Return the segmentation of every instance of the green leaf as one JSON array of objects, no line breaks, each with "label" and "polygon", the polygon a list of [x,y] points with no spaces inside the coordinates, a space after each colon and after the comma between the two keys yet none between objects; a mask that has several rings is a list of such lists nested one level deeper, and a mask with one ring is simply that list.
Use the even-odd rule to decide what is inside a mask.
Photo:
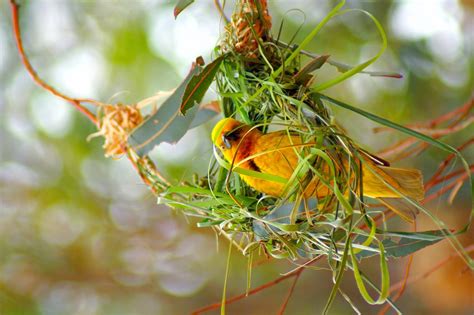
[{"label": "green leaf", "polygon": [[[385,253],[387,257],[398,258],[412,254],[426,247],[437,243],[445,238],[446,231],[438,230],[433,231],[417,232],[418,233],[402,232],[395,234],[400,237],[400,241],[394,241],[394,238],[387,238],[382,241],[385,249]],[[366,258],[379,254],[376,252],[367,250],[363,250],[355,256],[359,259]],[[370,246],[374,249],[376,247]]]},{"label": "green leaf", "polygon": [[[290,217],[292,213],[296,207],[296,203],[287,203],[280,206],[276,207],[272,210],[266,215],[262,218],[254,218],[253,225],[253,230],[258,240],[262,239],[267,240],[270,236],[270,231],[268,231],[263,223],[267,223],[268,228],[277,233],[281,230],[286,231],[284,227],[291,227],[290,230],[293,231],[292,228],[297,225],[291,225]],[[318,201],[315,197],[311,197],[311,198],[307,200],[307,207],[311,209],[316,209]],[[297,208],[297,214],[305,214],[305,205],[301,202]],[[283,225],[283,229],[281,228]]]},{"label": "green leaf", "polygon": [[132,149],[136,151],[139,156],[145,155],[157,145],[163,142],[174,143],[181,139],[187,131],[197,111],[197,106],[189,111],[187,115],[182,115],[180,109],[185,91],[186,87],[193,77],[199,74],[201,68],[197,65],[193,65],[191,71],[180,85],[176,89],[164,102],[156,112],[151,115],[129,135],[128,142]]},{"label": "green leaf", "polygon": [[386,35],[382,26],[378,20],[371,14],[364,10],[350,9],[339,13],[336,15],[341,15],[352,11],[356,11],[361,12],[367,15],[373,21],[377,28],[380,34],[382,40],[382,44],[380,49],[378,53],[372,58],[360,64],[355,66],[351,69],[346,71],[342,74],[335,78],[331,80],[324,82],[313,87],[313,91],[321,91],[337,84],[358,73],[362,71],[377,60],[383,53],[387,47],[387,40]]},{"label": "green leaf", "polygon": [[327,55],[323,55],[317,57],[313,59],[294,75],[294,78],[296,82],[303,82],[307,81],[306,79],[310,73],[322,67],[327,60],[331,56]]},{"label": "green leaf", "polygon": [[208,121],[218,114],[219,112],[206,108],[201,108],[196,114],[193,120],[190,125],[189,129],[192,129]]},{"label": "green leaf", "polygon": [[197,75],[193,76],[187,85],[184,93],[180,107],[180,112],[184,115],[188,109],[192,108],[196,104],[200,102],[211,84],[219,68],[220,63],[224,60],[225,54],[216,59],[212,62],[203,68]]},{"label": "green leaf", "polygon": [[222,223],[223,222],[222,220],[216,221],[212,221],[208,219],[206,219],[202,221],[197,223],[197,227],[202,228],[213,227]]},{"label": "green leaf", "polygon": [[176,5],[174,9],[174,16],[176,19],[178,15],[186,8],[194,2],[194,0],[179,0]]},{"label": "green leaf", "polygon": [[390,275],[387,262],[385,258],[387,252],[384,247],[383,242],[379,242],[380,263],[381,277],[381,287],[380,294],[377,300],[374,300],[369,294],[364,283],[358,264],[356,256],[353,249],[352,245],[349,245],[350,249],[350,253],[353,270],[354,275],[358,289],[362,296],[366,302],[372,305],[379,305],[385,303],[388,297],[390,290]]},{"label": "green leaf", "polygon": [[200,114],[196,116],[199,108],[195,104],[199,103],[212,82],[218,66],[222,60],[222,57],[217,59],[204,68],[200,66],[198,62],[194,64],[189,73],[183,81],[169,97],[164,102],[157,111],[150,116],[129,135],[128,142],[132,149],[136,151],[138,155],[142,156],[146,154],[162,142],[175,143],[180,140],[189,129],[193,128],[209,119],[213,115],[212,110],[205,109],[201,109]]},{"label": "green leaf", "polygon": [[323,94],[315,93],[315,95],[321,99],[328,101],[333,104],[346,109],[350,110],[359,114],[371,120],[404,133],[414,137],[446,151],[457,155],[458,151],[449,145],[437,140],[433,138],[401,125],[358,108],[354,107],[350,105],[332,98]]},{"label": "green leaf", "polygon": [[[383,234],[384,236],[397,237],[416,240],[429,241],[437,241],[445,238],[451,232],[448,230],[434,230],[419,232],[405,232],[391,231],[387,231],[377,230],[377,234]],[[455,233],[454,235],[458,234],[460,233]]]}]

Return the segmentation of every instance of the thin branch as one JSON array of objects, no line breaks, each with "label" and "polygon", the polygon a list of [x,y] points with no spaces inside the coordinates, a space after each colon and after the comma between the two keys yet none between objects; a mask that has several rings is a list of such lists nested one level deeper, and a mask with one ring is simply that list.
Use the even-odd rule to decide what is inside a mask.
[{"label": "thin branch", "polygon": [[[427,190],[432,188],[436,186],[460,175],[466,172],[466,170],[464,169],[460,169],[455,171],[454,171],[440,178],[436,178],[434,181],[430,182],[430,185],[425,189]],[[474,165],[470,165],[469,168],[471,172],[474,172]]]},{"label": "thin branch", "polygon": [[386,148],[378,153],[377,156],[379,156],[382,158],[386,158],[390,156],[394,155],[399,152],[401,152],[405,150],[418,141],[417,140],[416,138],[408,138],[398,142],[390,147]]},{"label": "thin branch", "polygon": [[440,196],[449,191],[454,187],[460,182],[462,182],[469,178],[469,174],[468,173],[464,173],[462,176],[458,177],[456,181],[454,181],[435,192],[430,195],[423,200],[423,203],[426,203]]},{"label": "thin branch", "polygon": [[[435,173],[431,178],[425,185],[425,190],[427,191],[437,184],[437,180],[438,180],[440,176],[444,171],[452,160],[457,156],[453,153],[448,156],[440,165]],[[474,138],[472,138],[457,148],[458,151],[461,152],[469,146],[473,144],[474,144]]]},{"label": "thin branch", "polygon": [[299,269],[297,272],[290,288],[284,302],[281,307],[278,313],[279,315],[283,315],[285,311],[291,297],[293,293],[299,278],[301,274],[304,269]]},{"label": "thin branch", "polygon": [[35,83],[36,83],[41,87],[56,96],[72,104],[75,108],[88,117],[90,121],[97,125],[97,119],[95,115],[91,113],[88,109],[84,107],[78,99],[72,98],[61,93],[41,79],[31,64],[24,50],[20,29],[19,22],[19,6],[14,0],[10,0],[11,11],[12,15],[12,22],[14,35],[16,43],[21,60],[23,64]]},{"label": "thin branch", "polygon": [[[407,281],[407,285],[409,285],[415,282],[423,279],[426,278],[434,272],[441,268],[441,267],[447,263],[452,259],[460,255],[456,251],[449,256],[439,262],[431,268],[425,272],[420,274],[417,274],[411,278]],[[390,291],[394,291],[400,288],[404,285],[405,280],[402,280],[393,285],[390,289]],[[474,244],[472,244],[466,247],[465,248],[466,252],[474,252]]]},{"label": "thin branch", "polygon": [[[474,121],[474,116],[469,117],[469,118],[462,121],[453,122],[449,128],[433,130],[425,128],[413,129],[415,130],[437,139],[443,136],[452,134],[462,130],[466,128],[471,125]],[[396,160],[400,160],[408,157],[417,155],[425,150],[431,146],[425,142],[420,142],[419,144],[410,150],[406,150],[401,154],[396,157]]]},{"label": "thin branch", "polygon": [[[285,280],[294,277],[299,277],[301,273],[306,269],[304,268],[299,268],[290,273],[284,275],[272,281],[266,283],[251,290],[246,293],[238,295],[226,300],[226,305],[233,303],[246,298],[249,296],[257,293],[268,288],[272,287]],[[204,307],[197,310],[192,313],[192,315],[198,315],[211,310],[217,309],[221,307],[221,303],[219,302]],[[312,263],[318,260],[324,256],[320,256],[310,262]]]},{"label": "thin branch", "polygon": [[[271,287],[285,280],[297,276],[300,272],[295,272],[278,278],[272,281],[266,283],[249,291],[248,294],[244,293],[233,297],[225,301],[226,305],[236,302],[245,298],[249,296],[257,293],[263,290]],[[204,307],[193,312],[192,314],[195,315],[201,314],[208,311],[220,308],[222,303],[218,302]]]},{"label": "thin branch", "polygon": [[456,124],[451,127],[440,129],[435,129],[423,127],[415,127],[411,128],[411,129],[435,138],[443,136],[457,132],[465,128],[474,122],[474,116],[472,116]]},{"label": "thin branch", "polygon": [[215,7],[216,7],[221,17],[225,20],[225,21],[227,25],[230,21],[230,20],[225,14],[224,9],[219,0],[214,0]]},{"label": "thin branch", "polygon": [[[427,123],[419,124],[407,125],[407,127],[428,135],[436,139],[459,131],[472,124],[474,120],[474,115],[466,119],[465,118],[474,107],[474,98],[472,98],[462,106],[435,119]],[[410,150],[406,150],[414,144],[419,141],[418,139],[411,137],[410,138],[404,139],[378,153],[379,156],[383,158],[389,157],[401,152],[402,153],[395,158],[398,160],[418,154],[430,146],[425,143],[420,143]],[[448,127],[441,129],[434,129],[437,125],[455,118]],[[375,133],[394,129],[385,127],[374,128]]]},{"label": "thin branch", "polygon": [[[427,123],[409,124],[405,126],[412,129],[421,128],[433,128],[437,126],[442,123],[455,118],[459,115],[462,117],[466,115],[474,106],[474,98],[471,99],[461,106],[450,112],[444,114],[434,119]],[[386,131],[392,131],[394,128],[386,127],[377,127],[373,129],[375,133]]]}]

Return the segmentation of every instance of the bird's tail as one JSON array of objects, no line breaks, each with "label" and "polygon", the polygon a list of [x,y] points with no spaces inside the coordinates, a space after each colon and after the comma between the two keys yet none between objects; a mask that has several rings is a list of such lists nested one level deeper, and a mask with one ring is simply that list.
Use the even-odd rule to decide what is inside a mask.
[{"label": "bird's tail", "polygon": [[405,199],[408,198],[412,200],[419,201],[424,198],[424,191],[422,174],[419,170],[413,169],[408,169],[396,168],[385,166],[372,165],[369,169],[364,168],[363,179],[363,186],[364,195],[369,197],[376,198],[401,217],[411,223],[419,210],[409,201]]}]

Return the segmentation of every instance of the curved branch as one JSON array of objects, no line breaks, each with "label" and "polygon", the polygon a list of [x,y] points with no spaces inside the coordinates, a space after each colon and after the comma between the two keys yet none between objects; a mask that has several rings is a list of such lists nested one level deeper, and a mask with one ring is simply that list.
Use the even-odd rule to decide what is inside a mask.
[{"label": "curved branch", "polygon": [[[405,285],[410,285],[411,284],[415,282],[423,279],[426,278],[434,272],[436,271],[446,264],[451,260],[454,258],[459,256],[459,253],[455,252],[454,252],[423,273],[414,275],[414,276],[409,278],[407,282],[405,284],[405,280],[402,280],[392,285],[393,286],[389,289],[392,293],[393,291],[401,288]],[[474,244],[465,247],[466,252],[471,253],[469,252],[474,252]]]},{"label": "curved branch", "polygon": [[[249,296],[255,294],[259,292],[275,285],[289,278],[296,277],[295,281],[293,282],[287,297],[288,300],[296,284],[296,282],[300,275],[306,268],[299,268],[292,272],[282,276],[272,281],[266,283],[251,290],[247,293],[244,293],[233,297],[225,301],[226,305],[233,303],[248,297]],[[219,302],[201,308],[193,312],[192,311],[192,315],[198,315],[211,310],[217,309],[221,307],[221,303]],[[280,310],[280,312],[284,310],[286,306],[287,302],[286,301]],[[321,256],[317,259],[313,259],[312,263],[316,261],[323,256]]]},{"label": "curved branch", "polygon": [[11,11],[12,15],[12,23],[15,41],[17,46],[20,57],[23,64],[35,83],[44,89],[48,91],[54,95],[68,102],[87,117],[88,117],[90,121],[97,125],[97,119],[95,115],[82,105],[79,99],[72,98],[68,96],[63,94],[41,79],[37,73],[34,69],[25,53],[22,41],[19,23],[19,7],[18,3],[14,0],[10,0]]}]

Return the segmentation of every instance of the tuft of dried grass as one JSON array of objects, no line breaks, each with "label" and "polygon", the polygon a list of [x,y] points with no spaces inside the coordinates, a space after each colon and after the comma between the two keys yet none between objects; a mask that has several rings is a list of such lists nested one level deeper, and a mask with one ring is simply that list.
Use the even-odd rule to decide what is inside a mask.
[{"label": "tuft of dried grass", "polygon": [[117,157],[127,153],[127,140],[129,133],[143,121],[143,117],[137,105],[111,104],[104,104],[99,107],[99,116],[98,127],[99,131],[90,135],[88,139],[100,136],[104,136],[105,140],[103,147],[105,152],[105,157]]}]

